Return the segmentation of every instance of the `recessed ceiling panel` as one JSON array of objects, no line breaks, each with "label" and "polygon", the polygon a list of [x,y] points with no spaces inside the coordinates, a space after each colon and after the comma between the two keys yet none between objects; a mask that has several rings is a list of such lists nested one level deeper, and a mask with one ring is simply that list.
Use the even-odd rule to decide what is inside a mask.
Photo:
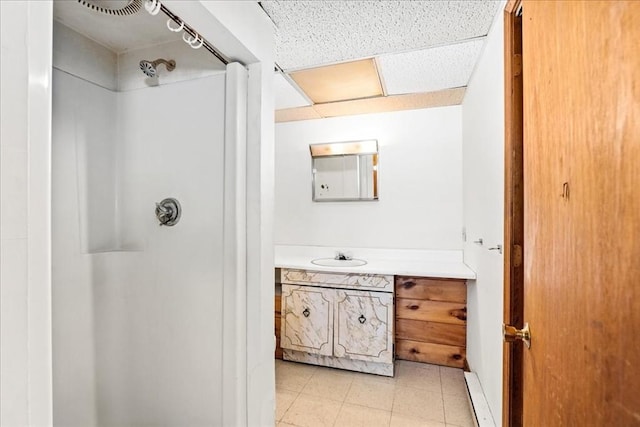
[{"label": "recessed ceiling panel", "polygon": [[321,1],[270,0],[260,3],[276,25],[276,62],[285,70],[297,69],[396,52],[423,49],[486,35],[498,8],[500,2],[487,0],[465,1]]},{"label": "recessed ceiling panel", "polygon": [[383,94],[377,70],[373,59],[362,60],[303,70],[291,73],[290,76],[314,103],[322,103],[379,96]]},{"label": "recessed ceiling panel", "polygon": [[419,92],[431,92],[451,88],[466,86],[473,70],[476,62],[479,57],[485,38],[466,42],[423,50],[380,56],[378,60],[381,74],[388,94],[403,94]]},{"label": "recessed ceiling panel", "polygon": [[292,85],[281,73],[276,72],[274,75],[275,108],[276,109],[285,109],[310,105],[311,103],[295,88]]}]

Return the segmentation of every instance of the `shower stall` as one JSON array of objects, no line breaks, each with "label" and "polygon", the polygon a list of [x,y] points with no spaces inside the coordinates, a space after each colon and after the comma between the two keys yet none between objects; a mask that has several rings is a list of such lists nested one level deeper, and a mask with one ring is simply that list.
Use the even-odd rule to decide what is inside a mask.
[{"label": "shower stall", "polygon": [[[273,408],[272,367],[266,366],[252,379],[246,375],[251,365],[258,367],[271,351],[268,320],[273,289],[251,291],[246,275],[262,278],[268,263],[261,261],[254,273],[246,264],[251,219],[245,213],[251,178],[247,178],[247,114],[253,108],[247,102],[252,83],[245,65],[227,60],[197,29],[179,17],[175,9],[194,17],[183,3],[135,0],[115,2],[55,0],[53,5],[52,162],[51,226],[52,232],[52,296],[53,423],[62,426],[200,426],[244,424],[250,419],[264,420]],[[265,401],[255,406],[256,399],[246,388],[252,382]],[[245,407],[254,401],[256,416]],[[252,304],[260,310],[247,315]],[[257,346],[253,357],[246,347]]]}]

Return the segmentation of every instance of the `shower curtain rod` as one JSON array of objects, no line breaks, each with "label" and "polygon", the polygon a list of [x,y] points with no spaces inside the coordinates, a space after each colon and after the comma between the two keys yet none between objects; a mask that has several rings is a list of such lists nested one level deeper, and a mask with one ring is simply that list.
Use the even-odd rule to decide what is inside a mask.
[{"label": "shower curtain rod", "polygon": [[[225,65],[229,65],[230,61],[220,52],[206,40],[197,34],[198,33],[188,25],[180,18],[163,5],[161,5],[161,11],[178,25],[184,24],[183,31],[184,31],[194,38],[198,36],[202,39],[204,47],[217,58]],[[240,63],[244,66],[245,64]]]}]

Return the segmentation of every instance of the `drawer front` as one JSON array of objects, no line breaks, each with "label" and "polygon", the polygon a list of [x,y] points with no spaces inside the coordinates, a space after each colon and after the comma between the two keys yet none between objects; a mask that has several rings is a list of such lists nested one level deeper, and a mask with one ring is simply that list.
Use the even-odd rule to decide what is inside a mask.
[{"label": "drawer front", "polygon": [[459,368],[464,368],[466,355],[466,351],[464,347],[446,345],[407,340],[396,340],[396,351],[398,359],[407,360],[424,363],[436,364],[441,365]]},{"label": "drawer front", "polygon": [[324,287],[341,288],[351,288],[355,289],[393,292],[394,283],[393,276],[389,275],[362,274],[354,273],[342,273],[320,272],[304,270],[282,269],[281,272],[282,282],[291,284],[310,285],[317,284]]},{"label": "drawer front", "polygon": [[403,319],[396,319],[396,339],[404,339],[430,343],[450,345],[462,347],[466,347],[466,326],[424,321]]},{"label": "drawer front", "polygon": [[334,323],[335,343],[334,356],[373,362],[389,363],[393,362],[393,326],[394,322],[393,305],[393,298],[391,294],[378,292],[346,291],[341,290],[336,292],[335,322]]},{"label": "drawer front", "polygon": [[445,279],[435,279],[420,277],[396,276],[395,283],[395,289],[397,297],[411,299],[420,299],[434,301],[440,301],[466,303],[466,295],[467,289],[465,280]]},{"label": "drawer front", "polygon": [[331,325],[333,321],[333,303],[330,291],[306,286],[295,286],[283,284],[282,288],[281,331],[280,344],[282,348],[307,352],[322,355],[332,355],[333,337],[331,331]]},{"label": "drawer front", "polygon": [[465,304],[461,303],[442,302],[422,300],[416,300],[396,298],[396,317],[399,319],[404,319],[426,321],[460,325],[466,325],[467,310]]}]

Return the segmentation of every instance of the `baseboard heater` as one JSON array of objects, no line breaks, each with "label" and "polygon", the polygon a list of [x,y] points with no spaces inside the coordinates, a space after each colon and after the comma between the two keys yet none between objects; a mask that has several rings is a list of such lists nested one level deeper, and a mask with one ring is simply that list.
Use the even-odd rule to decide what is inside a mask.
[{"label": "baseboard heater", "polygon": [[496,426],[477,375],[473,372],[465,372],[464,374],[466,383],[469,401],[472,410],[473,420],[476,427],[494,427]]}]

